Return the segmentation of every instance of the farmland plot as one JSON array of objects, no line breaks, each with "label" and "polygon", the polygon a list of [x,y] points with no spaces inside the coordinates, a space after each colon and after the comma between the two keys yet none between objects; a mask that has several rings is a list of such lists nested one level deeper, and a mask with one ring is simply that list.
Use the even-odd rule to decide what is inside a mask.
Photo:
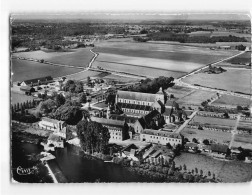
[{"label": "farmland plot", "polygon": [[228,95],[222,95],[221,97],[212,103],[212,105],[216,106],[225,107],[237,107],[238,105],[243,106],[247,106],[251,105],[251,100],[246,98],[244,98]]},{"label": "farmland plot", "polygon": [[250,94],[251,94],[251,70],[246,69],[226,68],[225,68],[227,71],[223,73],[219,74],[212,74],[200,73],[187,77],[183,80],[184,82],[192,84],[196,84],[207,87],[223,89],[228,91],[239,92]]}]

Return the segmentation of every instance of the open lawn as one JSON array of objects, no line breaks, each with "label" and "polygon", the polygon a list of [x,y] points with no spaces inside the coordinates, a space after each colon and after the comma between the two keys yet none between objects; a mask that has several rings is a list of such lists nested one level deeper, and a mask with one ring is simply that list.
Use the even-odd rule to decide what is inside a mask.
[{"label": "open lawn", "polygon": [[211,50],[207,48],[201,48],[189,46],[178,45],[162,44],[149,43],[127,42],[108,42],[104,41],[96,44],[96,48],[94,50],[100,53],[104,53],[122,55],[130,57],[154,58],[158,59],[174,61],[183,62],[193,63],[203,65],[219,60],[232,55],[239,52],[235,51],[217,51]]},{"label": "open lawn", "polygon": [[212,105],[216,106],[227,107],[237,107],[238,105],[243,106],[248,106],[252,104],[250,103],[252,103],[250,99],[244,98],[228,95],[222,95],[221,97],[212,103]]},{"label": "open lawn", "polygon": [[141,79],[129,77],[122,76],[120,75],[110,74],[110,75],[103,77],[103,79],[109,81],[113,81],[111,80],[123,83],[127,83],[136,82],[140,80],[141,80]]},{"label": "open lawn", "polygon": [[175,162],[176,166],[182,166],[185,164],[187,168],[187,170],[191,171],[191,170],[196,168],[199,170],[197,171],[203,170],[203,175],[207,175],[208,171],[210,171],[212,175],[214,173],[216,177],[222,180],[222,182],[244,182],[251,181],[252,177],[252,164],[248,164],[243,162],[235,161],[223,161],[219,160],[206,156],[198,154],[184,153],[181,154],[181,155],[175,158]]},{"label": "open lawn", "polygon": [[195,129],[193,128],[185,127],[181,132],[181,133],[183,136],[191,141],[192,141],[193,138],[197,139],[199,142],[199,140],[203,141],[205,139],[212,140],[219,143],[230,143],[231,139],[231,133],[220,131],[202,130]]},{"label": "open lawn", "polygon": [[75,72],[80,72],[80,69],[70,68],[55,66],[48,65],[36,62],[23,60],[16,59],[12,59],[11,62],[12,65],[11,70],[13,72],[12,81],[21,81],[36,78],[48,76],[57,77],[64,76],[70,74],[77,73]]},{"label": "open lawn", "polygon": [[101,72],[95,71],[83,71],[67,76],[68,79],[77,80],[83,80],[87,79],[88,75],[90,77],[98,76]]},{"label": "open lawn", "polygon": [[[93,63],[93,67],[95,67],[100,66],[100,67],[105,69],[118,71],[128,73],[137,74],[143,76],[156,77],[163,76],[177,78],[182,76],[186,74],[185,72],[177,72],[166,70],[152,68],[139,66],[126,64],[119,63],[113,62],[106,62],[96,61]],[[98,59],[99,61],[99,58]]]},{"label": "open lawn", "polygon": [[252,150],[252,135],[244,134],[236,134],[234,138],[234,142],[232,143],[232,147],[234,148],[243,147],[241,148]]},{"label": "open lawn", "polygon": [[19,103],[19,104],[22,103],[26,102],[27,100],[30,101],[31,99],[31,102],[34,98],[34,97],[21,94],[13,92],[12,90],[11,93],[11,97],[10,101],[11,99],[11,104],[13,105]]},{"label": "open lawn", "polygon": [[229,126],[231,127],[235,126],[236,120],[228,119],[218,118],[210,117],[206,117],[197,115],[189,122],[191,123],[195,123],[209,125],[225,126]]},{"label": "open lawn", "polygon": [[216,95],[216,94],[217,93],[208,91],[200,90],[196,90],[192,92],[179,99],[177,102],[179,104],[183,104],[192,105],[201,106],[201,104],[202,102],[207,100]]},{"label": "open lawn", "polygon": [[39,60],[43,59],[50,62],[58,64],[70,65],[83,67],[87,67],[89,63],[93,56],[94,55],[90,52],[90,48],[81,48],[79,49],[75,49],[71,52],[52,52],[36,51],[26,52],[14,53],[13,56],[17,56],[27,58],[39,59]]},{"label": "open lawn", "polygon": [[187,83],[200,85],[213,88],[217,88],[235,92],[241,92],[249,94],[251,94],[251,70],[247,69],[226,68],[225,68],[227,71],[223,73],[219,74],[213,74],[199,73],[185,78],[183,81]]},{"label": "open lawn", "polygon": [[174,86],[167,89],[166,91],[168,94],[169,95],[173,94],[176,99],[182,98],[183,97],[189,94],[194,92],[195,90],[191,88],[184,87],[182,86],[174,85]]}]

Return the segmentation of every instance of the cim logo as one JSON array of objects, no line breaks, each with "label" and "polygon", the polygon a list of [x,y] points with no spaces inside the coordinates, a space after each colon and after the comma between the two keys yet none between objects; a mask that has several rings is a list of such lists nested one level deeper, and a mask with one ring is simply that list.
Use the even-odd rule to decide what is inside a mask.
[{"label": "cim logo", "polygon": [[17,168],[17,174],[22,175],[27,175],[34,174],[38,171],[37,167],[33,166],[32,168],[23,168],[20,166],[18,167]]}]

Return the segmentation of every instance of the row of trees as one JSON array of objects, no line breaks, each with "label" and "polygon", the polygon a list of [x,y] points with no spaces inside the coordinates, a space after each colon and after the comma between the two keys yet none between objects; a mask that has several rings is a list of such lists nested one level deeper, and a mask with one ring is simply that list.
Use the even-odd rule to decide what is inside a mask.
[{"label": "row of trees", "polygon": [[68,80],[63,88],[64,91],[67,91],[73,93],[79,93],[83,92],[83,82],[79,81],[72,80]]},{"label": "row of trees", "polygon": [[168,87],[172,87],[174,85],[173,80],[174,82],[174,78],[172,77],[168,77],[160,76],[160,77],[153,79],[152,80],[148,78],[144,80],[142,80],[140,84],[133,87],[129,89],[123,89],[126,90],[135,91],[135,92],[152,93],[154,94],[157,93],[159,90],[161,86],[163,90],[167,89]]},{"label": "row of trees", "polygon": [[158,41],[176,41],[182,43],[207,43],[226,42],[247,42],[246,38],[242,37],[238,37],[230,35],[228,36],[188,36],[190,35],[183,33],[185,34],[178,33],[180,34],[169,32],[156,32],[158,33],[154,33],[148,34],[148,36],[151,40]]}]

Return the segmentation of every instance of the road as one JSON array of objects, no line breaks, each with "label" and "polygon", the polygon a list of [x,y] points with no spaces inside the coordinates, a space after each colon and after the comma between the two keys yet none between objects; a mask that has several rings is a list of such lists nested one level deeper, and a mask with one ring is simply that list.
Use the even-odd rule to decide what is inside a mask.
[{"label": "road", "polygon": [[186,126],[194,117],[198,111],[197,110],[195,111],[190,115],[189,119],[186,120],[179,128],[174,131],[174,133],[180,133],[182,129],[183,130]]},{"label": "road", "polygon": [[229,148],[230,150],[232,146],[234,141],[235,135],[238,133],[237,128],[240,120],[241,114],[238,114],[237,116],[237,120],[233,130],[231,131],[232,135],[232,136],[230,143]]}]

